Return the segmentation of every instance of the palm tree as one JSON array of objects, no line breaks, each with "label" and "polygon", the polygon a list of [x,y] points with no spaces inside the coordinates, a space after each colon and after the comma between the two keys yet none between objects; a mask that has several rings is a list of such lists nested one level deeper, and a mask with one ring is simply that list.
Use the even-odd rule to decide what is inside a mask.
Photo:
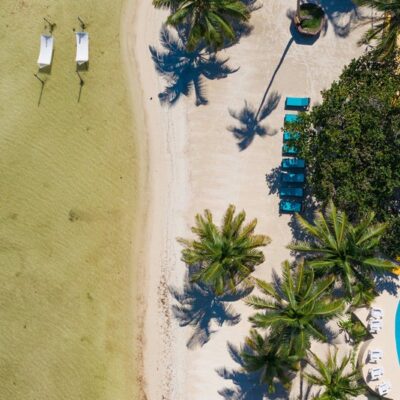
[{"label": "palm tree", "polygon": [[374,18],[374,25],[365,34],[359,43],[363,44],[369,43],[375,39],[377,42],[375,49],[378,58],[382,60],[391,55],[395,55],[396,52],[399,51],[398,44],[398,38],[400,34],[400,0],[356,0],[356,3],[361,6],[367,6],[378,12],[378,18]]},{"label": "palm tree", "polygon": [[314,272],[312,268],[306,268],[303,263],[298,264],[292,271],[289,262],[284,261],[282,280],[275,278],[275,283],[271,284],[261,280],[256,280],[257,287],[265,297],[251,296],[245,301],[248,305],[261,311],[249,318],[254,326],[260,328],[270,328],[273,334],[287,350],[289,355],[295,355],[300,358],[305,356],[306,352],[309,348],[311,339],[323,342],[329,339],[323,323],[330,319],[339,315],[344,307],[344,300],[333,300],[331,294],[334,278],[332,277],[318,281],[314,280]]},{"label": "palm tree", "polygon": [[221,229],[214,224],[211,212],[205,209],[204,215],[196,215],[196,225],[191,231],[197,235],[198,240],[177,239],[185,247],[182,251],[182,260],[188,265],[196,268],[196,272],[192,276],[192,281],[200,281],[212,287],[216,295],[220,295],[227,291],[235,291],[235,287],[242,283],[249,283],[248,277],[254,270],[256,266],[264,262],[264,254],[257,248],[265,246],[270,242],[270,238],[264,235],[255,235],[254,231],[257,224],[256,218],[243,226],[246,215],[243,210],[235,216],[235,206],[230,205],[225,213]]},{"label": "palm tree", "polygon": [[293,372],[298,370],[299,359],[296,356],[288,354],[285,348],[279,345],[278,340],[270,340],[269,338],[261,336],[255,329],[251,329],[249,336],[246,339],[246,345],[242,350],[241,355],[243,362],[243,367],[245,371],[251,373],[256,372],[260,373],[260,383],[266,385],[268,393],[274,393],[276,390],[276,383],[279,382],[287,389],[289,388],[293,377]]},{"label": "palm tree", "polygon": [[374,272],[391,271],[396,266],[393,262],[376,257],[379,244],[387,225],[382,223],[372,224],[375,214],[370,212],[360,223],[354,225],[349,222],[346,214],[337,210],[331,201],[324,215],[320,212],[316,213],[314,224],[309,223],[299,215],[295,216],[301,226],[312,238],[312,242],[299,242],[288,245],[290,249],[314,256],[306,262],[318,273],[322,275],[331,274],[343,283],[349,300],[354,294],[353,285],[360,284],[370,289],[373,284],[372,278]]},{"label": "palm tree", "polygon": [[315,369],[316,374],[303,373],[310,384],[322,387],[323,393],[318,395],[314,400],[349,400],[362,394],[366,391],[361,382],[361,376],[359,370],[352,365],[350,366],[352,359],[352,355],[351,353],[343,357],[338,364],[337,355],[337,348],[333,354],[329,351],[327,360],[323,361],[316,355],[312,353],[312,361],[308,363]]},{"label": "palm tree", "polygon": [[203,40],[211,47],[215,50],[220,49],[224,44],[226,40],[233,41],[236,35],[233,26],[233,22],[242,22],[247,21],[250,17],[250,12],[248,8],[241,0],[153,0],[153,5],[158,8],[172,8],[172,13],[167,20],[167,24],[176,27],[186,27],[188,31],[188,37],[187,46],[189,50],[194,50]]}]

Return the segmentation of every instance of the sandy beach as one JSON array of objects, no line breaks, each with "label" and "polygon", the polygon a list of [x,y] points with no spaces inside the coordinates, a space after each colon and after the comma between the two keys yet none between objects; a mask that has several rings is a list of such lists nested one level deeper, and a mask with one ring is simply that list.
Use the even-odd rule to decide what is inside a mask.
[{"label": "sandy beach", "polygon": [[[242,398],[261,399],[256,393],[244,395],[233,387],[230,370],[238,367],[228,351],[227,344],[240,345],[247,333],[250,326],[247,320],[251,312],[241,301],[232,305],[241,316],[241,321],[233,326],[217,326],[212,321],[202,344],[186,346],[193,334],[193,326],[181,327],[171,308],[176,302],[171,294],[171,288],[182,289],[187,267],[180,260],[180,248],[176,241],[179,236],[190,237],[190,228],[196,213],[209,208],[218,220],[230,202],[246,211],[249,218],[258,217],[258,232],[269,235],[273,241],[265,250],[266,262],[256,270],[256,276],[269,279],[273,270],[279,271],[281,262],[291,255],[285,247],[293,238],[290,217],[277,214],[279,200],[274,187],[274,170],[281,164],[282,128],[284,113],[284,100],[286,96],[310,96],[313,104],[321,100],[320,91],[328,87],[339,75],[344,65],[365,51],[356,45],[361,30],[350,31],[351,19],[357,16],[350,1],[345,1],[339,9],[335,9],[331,2],[324,2],[328,15],[328,28],[312,46],[292,35],[287,12],[295,8],[295,1],[285,2],[276,0],[259,3],[261,7],[252,13],[251,24],[253,29],[249,37],[242,37],[239,43],[219,53],[218,57],[230,60],[226,63],[236,71],[222,79],[202,81],[207,105],[196,106],[194,93],[187,97],[182,95],[174,105],[160,104],[158,94],[164,91],[166,83],[156,70],[149,51],[150,46],[163,50],[158,37],[167,13],[153,8],[150,2],[138,2],[136,15],[129,46],[136,55],[145,113],[147,155],[149,160],[146,191],[148,198],[144,236],[143,267],[146,310],[144,324],[144,382],[147,399],[180,399],[211,400],[225,398]],[[242,150],[227,127],[237,124],[228,110],[240,111],[246,101],[257,109],[265,96],[267,100],[274,91],[280,98],[278,106],[264,121],[271,135],[251,138]],[[223,374],[217,372],[223,367],[227,368]]]}]

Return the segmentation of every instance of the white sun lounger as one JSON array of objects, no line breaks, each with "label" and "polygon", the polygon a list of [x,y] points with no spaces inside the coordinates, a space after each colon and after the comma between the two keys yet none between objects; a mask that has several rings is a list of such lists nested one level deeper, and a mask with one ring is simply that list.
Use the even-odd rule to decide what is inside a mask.
[{"label": "white sun lounger", "polygon": [[369,313],[370,318],[378,319],[382,319],[384,315],[384,313],[383,309],[375,307],[374,307],[370,309],[370,315]]},{"label": "white sun lounger", "polygon": [[384,372],[384,371],[383,367],[377,367],[369,369],[369,374],[371,378],[371,380],[377,380],[383,376]]},{"label": "white sun lounger", "polygon": [[39,56],[37,62],[39,66],[39,68],[43,68],[47,66],[51,65],[52,59],[54,40],[53,36],[45,35],[41,35],[40,40],[40,51]]},{"label": "white sun lounger", "polygon": [[379,395],[383,396],[387,394],[388,394],[391,389],[391,387],[390,383],[386,382],[379,384],[376,388],[379,394]]},{"label": "white sun lounger", "polygon": [[373,350],[369,350],[368,355],[369,356],[368,358],[370,362],[375,362],[383,358],[383,351],[379,349],[375,349]]},{"label": "white sun lounger", "polygon": [[81,65],[89,61],[89,34],[86,32],[77,32],[76,35],[76,62],[80,65]]},{"label": "white sun lounger", "polygon": [[381,320],[373,319],[372,318],[369,322],[368,327],[369,325],[369,331],[372,333],[377,333],[382,329],[383,325]]}]

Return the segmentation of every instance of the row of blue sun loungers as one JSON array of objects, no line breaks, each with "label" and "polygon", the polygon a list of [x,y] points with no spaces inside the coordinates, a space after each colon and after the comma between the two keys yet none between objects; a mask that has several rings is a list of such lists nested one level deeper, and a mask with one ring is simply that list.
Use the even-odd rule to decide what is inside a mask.
[{"label": "row of blue sun loungers", "polygon": [[[302,199],[304,195],[304,190],[302,186],[305,181],[305,159],[296,158],[299,150],[289,142],[298,139],[301,133],[290,131],[289,128],[283,132],[283,140],[282,155],[292,158],[283,158],[281,165],[282,172],[281,176],[282,186],[279,191],[281,199],[279,207],[281,213],[299,213],[302,209]],[[285,104],[285,108],[290,109],[298,109],[302,111],[307,110],[310,104],[310,98],[305,98],[287,97]],[[297,122],[299,118],[297,114],[286,114],[284,120],[285,127],[289,124]]]},{"label": "row of blue sun loungers", "polygon": [[288,109],[299,109],[303,111],[304,111],[308,110],[310,103],[310,98],[306,97],[287,97],[285,103],[285,108]]}]

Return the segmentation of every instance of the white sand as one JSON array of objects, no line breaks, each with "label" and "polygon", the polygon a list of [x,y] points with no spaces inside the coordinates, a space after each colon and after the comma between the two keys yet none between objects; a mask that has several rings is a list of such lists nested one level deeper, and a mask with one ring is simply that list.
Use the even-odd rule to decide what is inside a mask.
[{"label": "white sand", "polygon": [[209,207],[218,220],[230,202],[246,210],[249,218],[255,217],[259,219],[258,231],[269,235],[273,241],[266,249],[266,263],[258,268],[256,275],[269,280],[273,268],[279,271],[280,263],[290,255],[285,247],[291,240],[290,217],[278,215],[278,196],[270,193],[264,177],[281,163],[282,134],[280,130],[283,121],[285,96],[310,96],[313,102],[320,100],[320,91],[325,88],[340,74],[343,66],[364,51],[355,45],[361,32],[355,31],[345,38],[337,36],[330,21],[327,32],[312,46],[292,43],[271,88],[282,96],[279,106],[265,122],[279,133],[273,137],[256,137],[246,150],[239,152],[234,137],[226,128],[235,122],[228,112],[228,108],[239,110],[246,100],[258,107],[273,73],[291,36],[289,29],[290,23],[286,15],[289,6],[294,9],[296,1],[269,0],[263,3],[263,7],[252,15],[253,32],[233,47],[220,53],[220,57],[230,57],[229,65],[241,69],[225,79],[210,81],[204,80],[205,95],[210,103],[206,106],[195,107],[193,95],[188,98],[182,97],[174,107],[161,106],[156,95],[164,89],[165,81],[156,73],[148,48],[149,44],[159,48],[159,31],[167,13],[153,8],[150,1],[139,1],[135,17],[130,16],[127,44],[129,54],[135,53],[144,104],[146,129],[143,133],[148,160],[146,195],[148,199],[145,224],[141,229],[143,252],[140,268],[143,275],[146,310],[144,325],[144,378],[147,400],[215,400],[222,398],[217,392],[232,383],[216,374],[216,369],[222,367],[232,368],[236,367],[227,350],[227,341],[239,345],[247,334],[250,326],[247,320],[252,311],[239,301],[233,306],[241,315],[241,322],[234,326],[213,327],[216,331],[203,347],[188,349],[185,344],[192,333],[192,327],[180,328],[171,311],[172,300],[168,290],[169,285],[182,287],[186,267],[180,260],[180,248],[175,239],[179,236],[189,236],[195,213]]}]

